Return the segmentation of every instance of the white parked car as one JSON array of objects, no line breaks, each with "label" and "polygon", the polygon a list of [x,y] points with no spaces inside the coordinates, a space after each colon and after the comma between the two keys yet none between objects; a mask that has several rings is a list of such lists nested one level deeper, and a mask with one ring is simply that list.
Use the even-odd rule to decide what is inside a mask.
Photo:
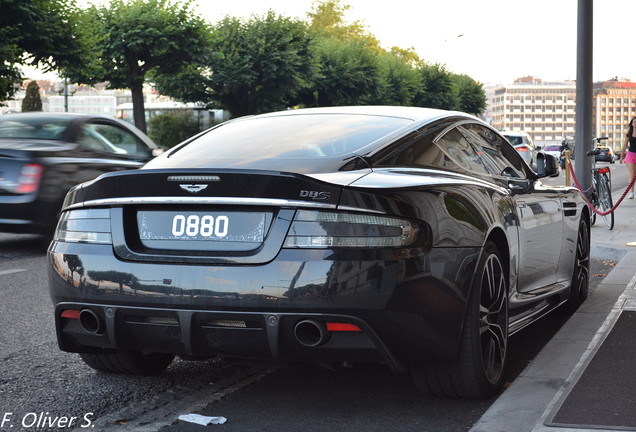
[{"label": "white parked car", "polygon": [[540,149],[542,151],[559,159],[561,154],[560,148],[562,147],[558,144],[550,144]]},{"label": "white parked car", "polygon": [[502,132],[503,136],[512,144],[517,151],[530,167],[536,167],[537,153],[538,151],[531,137],[526,132]]}]

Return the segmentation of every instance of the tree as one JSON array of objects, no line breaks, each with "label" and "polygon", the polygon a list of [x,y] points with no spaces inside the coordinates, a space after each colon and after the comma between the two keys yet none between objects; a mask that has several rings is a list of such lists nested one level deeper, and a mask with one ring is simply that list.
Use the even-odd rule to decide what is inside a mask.
[{"label": "tree", "polygon": [[86,51],[85,40],[78,25],[78,11],[72,0],[0,0],[0,60],[0,100],[5,100],[13,97],[17,88],[15,84],[22,82],[22,75],[19,66],[23,64],[40,67],[45,71],[59,70],[83,63]]},{"label": "tree", "polygon": [[129,88],[132,94],[133,114],[136,127],[146,132],[146,121],[144,111],[143,86],[148,74],[159,76],[176,74],[189,64],[206,55],[209,44],[209,26],[192,11],[190,0],[173,4],[168,0],[111,0],[110,4],[99,6],[93,5],[84,11],[83,18],[85,27],[93,27],[93,43],[94,61],[83,71],[76,68],[69,72],[77,81],[91,84],[108,80],[110,88]]},{"label": "tree", "polygon": [[149,137],[159,146],[163,148],[170,148],[200,132],[198,121],[190,112],[179,112],[177,113],[165,113],[153,116],[149,121]]},{"label": "tree", "polygon": [[422,78],[422,85],[417,93],[413,103],[416,106],[450,110],[454,110],[458,108],[457,94],[454,92],[452,74],[448,72],[444,66],[439,64],[423,64],[418,68]]},{"label": "tree", "polygon": [[463,74],[459,75],[453,73],[452,78],[454,90],[458,103],[458,110],[471,114],[478,115],[482,113],[486,107],[487,101],[482,84],[477,82],[468,76]]},{"label": "tree", "polygon": [[379,56],[379,61],[380,85],[378,90],[377,99],[375,103],[385,105],[401,105],[408,106],[412,105],[416,94],[421,85],[421,77],[417,70],[411,64],[413,59],[418,57],[411,57],[415,54],[404,50],[395,51],[395,47],[391,52]]},{"label": "tree", "polygon": [[366,46],[364,41],[354,39],[346,41],[335,38],[325,38],[317,42],[317,55],[321,67],[319,76],[314,80],[314,91],[307,95],[304,100],[306,104],[312,106],[355,105],[363,105],[368,104],[377,99],[377,92],[380,85],[380,68],[378,62],[378,57],[375,51]]},{"label": "tree", "polygon": [[316,67],[311,50],[311,39],[305,24],[301,21],[275,15],[273,11],[269,11],[265,16],[259,17],[254,16],[247,21],[238,18],[228,17],[222,20],[213,29],[212,54],[207,61],[210,72],[209,84],[215,101],[234,116],[260,113],[286,108],[298,104],[300,92],[306,88],[313,78]]},{"label": "tree", "polygon": [[341,5],[339,0],[317,0],[312,5],[312,10],[307,13],[310,22],[309,29],[319,38],[335,38],[344,41],[355,39],[359,41],[363,41],[366,46],[380,52],[384,51],[380,46],[379,42],[373,35],[366,31],[363,23],[357,20],[349,24],[345,19],[346,12],[351,9],[351,5]]},{"label": "tree", "polygon": [[36,81],[30,81],[27,87],[25,97],[22,102],[21,109],[22,112],[42,111],[42,103],[39,91],[39,87]]}]

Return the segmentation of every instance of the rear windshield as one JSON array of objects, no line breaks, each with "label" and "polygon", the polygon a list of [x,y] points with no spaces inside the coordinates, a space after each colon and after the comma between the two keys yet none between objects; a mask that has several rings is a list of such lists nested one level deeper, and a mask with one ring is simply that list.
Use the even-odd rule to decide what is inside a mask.
[{"label": "rear windshield", "polygon": [[57,118],[53,119],[38,118],[34,118],[26,116],[21,119],[19,115],[6,119],[0,118],[0,138],[20,138],[33,139],[56,140],[60,140],[71,123],[71,119],[61,119]]},{"label": "rear windshield", "polygon": [[523,144],[523,138],[520,136],[509,136],[505,135],[508,140],[512,145],[516,145]]},{"label": "rear windshield", "polygon": [[293,115],[253,118],[225,123],[203,135],[175,153],[175,157],[182,158],[231,159],[238,158],[269,159],[273,158],[286,159],[294,159],[337,156],[354,153],[360,149],[412,122],[411,119],[370,115],[313,114],[309,115]]},{"label": "rear windshield", "polygon": [[544,151],[559,151],[560,147],[561,146],[555,145],[549,145],[544,148]]}]

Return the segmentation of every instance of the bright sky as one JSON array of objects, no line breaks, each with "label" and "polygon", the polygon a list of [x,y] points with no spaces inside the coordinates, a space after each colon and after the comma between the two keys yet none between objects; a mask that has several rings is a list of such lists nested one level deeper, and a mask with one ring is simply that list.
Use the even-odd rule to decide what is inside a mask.
[{"label": "bright sky", "polygon": [[[499,83],[510,84],[516,78],[530,75],[548,81],[560,81],[576,78],[576,52],[578,0],[534,0],[530,1],[510,0],[391,0],[384,2],[365,0],[340,0],[341,4],[351,6],[345,17],[347,22],[361,21],[386,49],[395,46],[403,48],[413,47],[420,57],[428,62],[444,64],[450,72],[466,74],[485,84]],[[594,55],[593,80],[599,81],[617,77],[636,81],[636,56],[632,55],[636,9],[636,0],[597,0],[594,5]],[[196,9],[209,23],[215,23],[227,15],[248,18],[253,15],[261,16],[271,9],[283,16],[306,19],[314,0],[227,0],[223,1],[197,0]],[[79,0],[80,5],[91,0]],[[96,0],[103,4],[107,0]]]}]

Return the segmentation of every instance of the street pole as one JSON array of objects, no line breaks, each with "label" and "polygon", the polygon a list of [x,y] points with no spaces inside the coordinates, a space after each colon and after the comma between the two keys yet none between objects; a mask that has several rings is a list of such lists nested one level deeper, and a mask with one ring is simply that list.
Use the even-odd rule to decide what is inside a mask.
[{"label": "street pole", "polygon": [[591,168],[591,159],[585,155],[592,147],[592,90],[593,80],[592,76],[593,66],[593,0],[578,0],[577,39],[576,110],[575,126],[576,152],[575,174],[583,190],[588,190],[592,183]]},{"label": "street pole", "polygon": [[66,78],[64,78],[64,88],[63,92],[64,100],[64,112],[68,112],[68,79]]}]

